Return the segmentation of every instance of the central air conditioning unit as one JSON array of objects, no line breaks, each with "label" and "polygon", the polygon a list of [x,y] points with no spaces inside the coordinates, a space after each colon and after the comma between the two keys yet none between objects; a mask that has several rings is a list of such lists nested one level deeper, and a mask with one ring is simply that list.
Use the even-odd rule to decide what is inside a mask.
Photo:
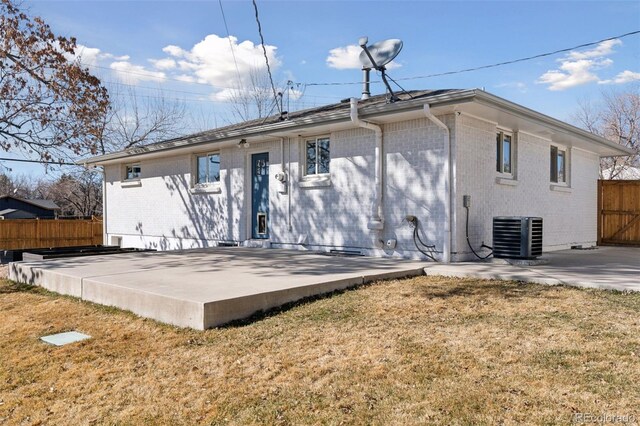
[{"label": "central air conditioning unit", "polygon": [[543,232],[543,220],[539,217],[493,217],[493,258],[532,259],[541,256],[542,252]]}]

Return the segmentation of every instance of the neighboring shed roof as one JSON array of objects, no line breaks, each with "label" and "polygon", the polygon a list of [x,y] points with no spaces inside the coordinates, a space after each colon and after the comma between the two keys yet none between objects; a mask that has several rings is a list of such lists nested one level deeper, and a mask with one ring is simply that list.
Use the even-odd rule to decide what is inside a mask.
[{"label": "neighboring shed roof", "polygon": [[26,200],[24,199],[21,201],[25,201],[34,205],[50,210],[59,210],[60,208],[54,201],[45,199],[30,199]]},{"label": "neighboring shed roof", "polygon": [[60,210],[60,208],[55,202],[51,200],[41,199],[25,199],[9,195],[1,196],[0,195],[0,199],[10,198],[15,200],[20,201],[48,210]]},{"label": "neighboring shed roof", "polygon": [[31,212],[26,211],[18,209],[5,209],[0,211],[0,218],[9,219],[29,219],[36,218],[37,215]]}]

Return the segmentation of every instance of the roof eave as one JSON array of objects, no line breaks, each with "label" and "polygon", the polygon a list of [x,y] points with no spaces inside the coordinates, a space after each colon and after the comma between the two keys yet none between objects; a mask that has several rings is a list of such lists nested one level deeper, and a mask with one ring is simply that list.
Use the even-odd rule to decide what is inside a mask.
[{"label": "roof eave", "polygon": [[[289,132],[316,125],[338,123],[350,120],[350,111],[346,109],[320,117],[308,117],[294,120],[278,122],[251,128],[208,134],[203,134],[170,140],[152,147],[141,147],[134,150],[123,151],[92,157],[78,161],[77,165],[99,165],[109,162],[165,151],[170,151],[190,146],[196,146],[204,144],[223,142],[235,139],[259,136],[285,132]],[[421,108],[425,103],[441,106],[462,102],[466,99],[470,101],[474,97],[475,89],[467,90],[407,100],[390,104],[382,104],[363,106],[360,110],[360,117],[369,119],[388,114],[396,114]]]},{"label": "roof eave", "polygon": [[622,156],[633,155],[636,153],[632,149],[628,148],[567,123],[523,106],[509,101],[484,91],[476,90],[476,101],[482,104],[501,108],[516,114],[530,118],[544,123],[548,126],[563,132],[567,132],[575,134],[595,144],[604,146],[616,152],[609,156]]}]

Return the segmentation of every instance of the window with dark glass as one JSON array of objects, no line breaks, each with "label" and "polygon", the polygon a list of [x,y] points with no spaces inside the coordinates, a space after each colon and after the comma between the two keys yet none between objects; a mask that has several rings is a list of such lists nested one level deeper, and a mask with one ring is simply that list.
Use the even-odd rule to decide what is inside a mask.
[{"label": "window with dark glass", "polygon": [[566,183],[566,151],[559,148],[555,146],[551,146],[550,151],[550,176],[551,182],[556,183]]},{"label": "window with dark glass", "polygon": [[498,132],[496,138],[496,171],[500,173],[512,174],[513,148],[512,136],[503,132]]},{"label": "window with dark glass", "polygon": [[199,155],[197,157],[197,170],[196,174],[197,178],[196,183],[201,184],[215,183],[220,181],[220,156],[217,152],[213,154]]},{"label": "window with dark glass", "polygon": [[311,140],[307,140],[305,145],[306,149],[305,174],[310,175],[326,174],[329,173],[330,165],[330,138],[318,138]]},{"label": "window with dark glass", "polygon": [[140,164],[134,164],[130,165],[126,166],[125,178],[126,180],[130,180],[139,179],[141,175],[141,168]]}]

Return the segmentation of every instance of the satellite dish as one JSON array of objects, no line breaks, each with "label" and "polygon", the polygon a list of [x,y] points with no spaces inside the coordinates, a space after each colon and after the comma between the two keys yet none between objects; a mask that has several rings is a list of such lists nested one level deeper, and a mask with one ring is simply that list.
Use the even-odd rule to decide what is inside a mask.
[{"label": "satellite dish", "polygon": [[363,38],[360,45],[363,49],[359,56],[359,59],[364,69],[378,69],[383,67],[392,61],[400,52],[403,46],[403,42],[399,39],[390,39],[381,41],[368,46],[366,46],[367,39]]},{"label": "satellite dish", "polygon": [[369,95],[369,75],[371,68],[381,72],[382,79],[390,95],[388,101],[393,103],[399,99],[393,92],[387,80],[385,66],[393,60],[400,52],[403,46],[403,42],[398,39],[391,39],[380,41],[367,47],[368,37],[360,37],[359,44],[363,50],[358,57],[363,67],[364,80],[363,83],[363,99],[368,99]]}]

